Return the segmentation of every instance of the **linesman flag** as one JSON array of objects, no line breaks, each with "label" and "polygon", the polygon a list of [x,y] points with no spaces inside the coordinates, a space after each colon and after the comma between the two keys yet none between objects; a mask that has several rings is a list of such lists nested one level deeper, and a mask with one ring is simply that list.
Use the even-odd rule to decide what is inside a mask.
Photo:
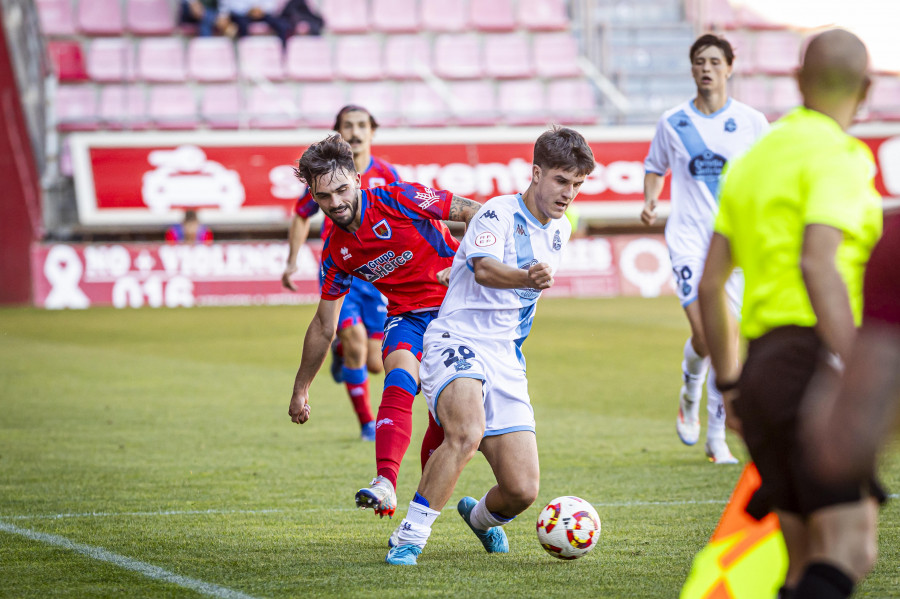
[{"label": "linesman flag", "polygon": [[750,462],[744,469],[709,543],[695,556],[691,570],[680,595],[680,599],[773,599],[786,578],[788,560],[787,552],[776,513],[770,513],[759,522],[746,513],[745,509],[753,494],[760,485],[760,476],[754,464]]}]

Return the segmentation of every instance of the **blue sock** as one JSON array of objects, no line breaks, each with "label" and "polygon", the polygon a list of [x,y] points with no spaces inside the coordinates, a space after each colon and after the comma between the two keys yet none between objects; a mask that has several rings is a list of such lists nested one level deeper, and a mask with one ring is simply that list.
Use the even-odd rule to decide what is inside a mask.
[{"label": "blue sock", "polygon": [[413,502],[416,503],[420,504],[426,507],[430,507],[430,505],[427,499],[422,496],[417,492],[416,492],[414,497]]}]

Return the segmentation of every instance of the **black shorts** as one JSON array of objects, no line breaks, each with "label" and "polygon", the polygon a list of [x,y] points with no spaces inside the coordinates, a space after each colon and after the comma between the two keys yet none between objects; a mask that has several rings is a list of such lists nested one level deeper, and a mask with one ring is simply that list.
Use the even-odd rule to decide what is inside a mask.
[{"label": "black shorts", "polygon": [[856,502],[871,495],[883,503],[887,495],[875,479],[861,480],[858,484],[826,485],[811,475],[808,465],[810,456],[806,455],[798,440],[798,417],[801,401],[816,369],[824,363],[825,351],[814,328],[786,326],[774,329],[749,343],[747,357],[739,383],[739,396],[735,403],[735,411],[742,422],[744,439],[751,457],[759,470],[762,481],[758,499],[764,499],[770,507],[805,516],[820,509],[839,504]]}]

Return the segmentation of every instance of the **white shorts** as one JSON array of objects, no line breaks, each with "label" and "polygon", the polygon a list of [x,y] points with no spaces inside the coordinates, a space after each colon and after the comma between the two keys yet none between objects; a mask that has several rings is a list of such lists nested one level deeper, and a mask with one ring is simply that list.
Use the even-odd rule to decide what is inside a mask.
[{"label": "white shorts", "polygon": [[[671,259],[676,291],[682,306],[686,307],[695,301],[698,297],[697,292],[700,280],[702,276],[705,263],[705,256],[677,256],[672,255]],[[725,289],[730,309],[735,316],[740,320],[744,283],[743,271],[736,268],[726,283]]]},{"label": "white shorts", "polygon": [[437,405],[442,391],[453,380],[464,377],[481,380],[486,424],[485,437],[520,431],[535,431],[535,419],[528,392],[524,361],[519,350],[512,341],[481,340],[477,341],[465,340],[454,336],[446,337],[439,333],[426,333],[424,341],[424,352],[419,372],[422,391],[430,411],[438,424]]}]

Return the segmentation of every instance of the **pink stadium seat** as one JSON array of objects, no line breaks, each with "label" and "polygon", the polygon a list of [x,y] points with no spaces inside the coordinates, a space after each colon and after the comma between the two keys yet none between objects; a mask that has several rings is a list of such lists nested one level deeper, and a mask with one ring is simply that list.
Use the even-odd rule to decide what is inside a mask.
[{"label": "pink stadium seat", "polygon": [[259,79],[277,81],[284,79],[284,70],[282,62],[282,44],[276,36],[261,36],[257,37],[246,37],[239,40],[237,45],[241,77],[247,80],[255,80]]},{"label": "pink stadium seat", "polygon": [[569,33],[546,33],[534,35],[532,48],[536,71],[537,75],[543,77],[574,77],[582,74],[577,62],[579,54],[576,40]]},{"label": "pink stadium seat", "polygon": [[329,37],[309,36],[294,36],[289,39],[287,44],[286,65],[287,74],[290,79],[301,81],[328,81],[334,78],[333,59]]},{"label": "pink stadium seat", "polygon": [[418,0],[372,0],[372,8],[371,23],[375,31],[390,33],[412,33],[419,30],[419,11]]},{"label": "pink stadium seat", "polygon": [[569,18],[567,13],[565,0],[519,0],[517,15],[519,25],[533,31],[545,31],[564,30],[569,28]]},{"label": "pink stadium seat", "polygon": [[373,114],[381,126],[392,126],[398,123],[397,92],[393,84],[381,82],[368,83],[357,83],[351,86],[349,103],[363,106]]},{"label": "pink stadium seat", "polygon": [[347,103],[345,90],[335,83],[307,83],[301,87],[299,94],[299,104],[301,116],[307,126],[319,128],[329,128],[333,126],[336,114]]},{"label": "pink stadium seat", "polygon": [[83,33],[89,35],[121,35],[123,31],[123,16],[120,0],[80,0],[77,4],[77,21],[79,30]]},{"label": "pink stadium seat", "polygon": [[62,36],[73,35],[75,32],[75,20],[73,12],[72,0],[38,0],[37,3],[38,14],[42,31],[46,36]]},{"label": "pink stadium seat", "polygon": [[465,0],[420,0],[421,16],[421,25],[426,31],[443,32],[460,32],[465,30],[468,25]]},{"label": "pink stadium seat", "polygon": [[746,31],[737,30],[731,31],[724,35],[725,39],[731,44],[734,54],[733,71],[735,75],[746,74],[751,74],[756,71],[754,60],[753,46],[754,34]]},{"label": "pink stadium seat", "polygon": [[775,116],[779,117],[795,107],[801,104],[801,98],[797,82],[793,77],[778,77],[771,80],[771,86],[770,99],[771,109]]},{"label": "pink stadium seat", "polygon": [[872,87],[868,101],[869,111],[871,118],[881,120],[896,120],[900,119],[900,77],[896,76],[889,77],[880,77],[876,79]]},{"label": "pink stadium seat", "polygon": [[186,67],[183,40],[179,37],[172,37],[168,38],[147,38],[141,39],[138,49],[138,74],[140,79],[152,82],[180,82],[186,80]]},{"label": "pink stadium seat", "polygon": [[395,35],[387,38],[384,50],[384,62],[385,74],[389,77],[395,79],[421,79],[420,68],[430,70],[430,49],[427,38],[417,35]]},{"label": "pink stadium seat", "polygon": [[406,123],[413,126],[443,126],[449,121],[449,111],[442,97],[432,88],[428,84],[421,82],[407,82],[400,88],[400,110]]},{"label": "pink stadium seat", "polygon": [[469,0],[469,22],[477,29],[481,31],[490,31],[494,32],[511,31],[515,29],[516,23],[512,0]]},{"label": "pink stadium seat", "polygon": [[149,114],[158,129],[180,130],[195,129],[198,123],[197,118],[197,100],[192,90],[187,85],[163,85],[153,87],[150,91]]},{"label": "pink stadium seat", "polygon": [[56,92],[55,105],[57,128],[61,131],[86,131],[98,129],[97,106],[97,94],[93,86],[78,85],[76,86],[59,86]]},{"label": "pink stadium seat", "polygon": [[792,74],[799,64],[801,43],[800,36],[790,31],[763,31],[756,34],[754,42],[754,66],[757,71],[775,75]]},{"label": "pink stadium seat", "polygon": [[107,85],[101,90],[100,103],[100,116],[107,129],[146,129],[149,125],[146,113],[146,98],[144,90],[141,86],[131,85],[127,86],[115,85]]},{"label": "pink stadium seat", "polygon": [[236,84],[214,84],[203,87],[200,111],[202,119],[212,129],[235,129],[239,127],[241,122],[242,106],[240,90]]},{"label": "pink stadium seat", "polygon": [[255,86],[250,88],[248,97],[247,110],[250,116],[250,128],[277,129],[287,129],[297,127],[300,123],[299,112],[293,86],[286,84],[275,84],[277,85]]},{"label": "pink stadium seat", "polygon": [[92,41],[88,51],[87,71],[91,79],[100,82],[112,82],[131,81],[135,80],[134,55],[134,49],[130,40],[123,38],[100,38]]},{"label": "pink stadium seat", "polygon": [[126,17],[126,24],[129,31],[139,35],[168,35],[173,33],[175,28],[175,10],[169,0],[127,0]]},{"label": "pink stadium seat", "polygon": [[496,100],[493,83],[484,81],[463,81],[450,83],[451,98],[450,107],[453,114],[455,124],[463,126],[488,126],[496,124],[498,118]]},{"label": "pink stadium seat", "polygon": [[764,113],[768,113],[770,106],[769,79],[764,77],[742,77],[736,81],[734,92],[735,97],[742,102]]},{"label": "pink stadium seat", "polygon": [[476,79],[484,76],[484,70],[481,59],[480,38],[475,34],[444,34],[437,37],[434,43],[433,70],[439,77],[453,79]]},{"label": "pink stadium seat", "polygon": [[525,78],[534,76],[535,70],[532,62],[530,45],[525,37],[517,34],[484,35],[484,62],[486,73],[489,77],[500,78]]},{"label": "pink stadium seat", "polygon": [[772,21],[764,17],[750,7],[745,5],[741,5],[736,12],[737,16],[737,26],[742,28],[763,30],[768,29],[783,29],[783,25]]},{"label": "pink stadium seat", "polygon": [[[729,0],[707,0],[705,7],[705,12],[700,15],[703,19],[703,29],[732,29],[736,27],[738,19],[737,12],[731,5]],[[693,3],[685,3],[690,6]]]},{"label": "pink stadium seat", "polygon": [[222,82],[235,81],[237,77],[237,67],[234,46],[230,40],[224,37],[203,37],[190,39],[188,46],[188,74],[191,80],[202,82]]},{"label": "pink stadium seat", "polygon": [[333,33],[364,33],[370,30],[370,24],[367,0],[322,0],[321,9],[326,29]]},{"label": "pink stadium seat", "polygon": [[512,125],[544,125],[547,121],[547,113],[543,86],[540,82],[532,80],[519,80],[515,81],[502,81],[498,85],[499,110],[506,123]]},{"label": "pink stadium seat", "polygon": [[550,115],[555,122],[563,124],[591,124],[596,122],[598,114],[594,89],[585,79],[562,79],[551,81],[547,86],[547,103]]},{"label": "pink stadium seat", "polygon": [[377,38],[369,35],[345,36],[337,38],[337,42],[335,66],[336,73],[339,78],[356,81],[369,81],[383,78],[382,61],[382,54],[380,42]]},{"label": "pink stadium seat", "polygon": [[85,62],[81,47],[79,43],[75,41],[50,41],[47,46],[49,55],[52,62],[59,81],[83,81],[88,79],[88,74],[86,69]]}]

